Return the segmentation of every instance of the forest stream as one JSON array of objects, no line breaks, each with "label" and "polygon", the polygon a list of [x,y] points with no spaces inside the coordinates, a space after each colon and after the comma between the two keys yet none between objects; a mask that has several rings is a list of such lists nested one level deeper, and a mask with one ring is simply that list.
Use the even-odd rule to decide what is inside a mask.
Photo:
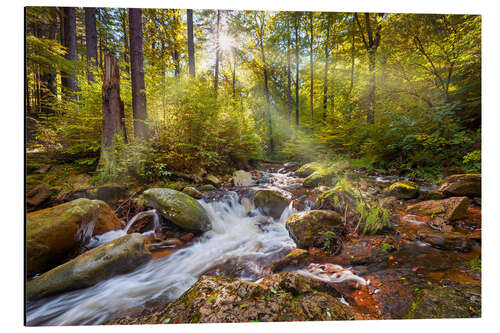
[{"label": "forest stream", "polygon": [[[303,187],[303,180],[281,164],[264,163],[242,184],[225,183],[218,189],[206,192],[198,201],[208,214],[211,229],[180,246],[176,244],[152,248],[153,258],[130,272],[112,277],[89,287],[27,302],[27,322],[28,326],[45,325],[91,325],[107,323],[159,322],[149,317],[180,297],[198,281],[202,275],[231,277],[238,280],[260,283],[275,272],[291,272],[320,284],[314,288],[326,291],[350,309],[356,319],[407,318],[450,316],[480,316],[480,267],[478,273],[477,262],[480,257],[480,206],[471,202],[467,216],[447,228],[433,226],[429,217],[406,213],[407,202],[395,199],[391,203],[391,230],[373,235],[356,235],[344,238],[338,249],[309,247],[308,251],[299,252],[296,261],[288,254],[297,247],[285,224],[292,214],[313,209],[319,197],[327,189]],[[121,230],[114,230],[91,238],[87,246],[93,248],[124,236],[137,221],[146,217],[155,217],[151,227],[142,233],[146,239],[165,222],[153,209],[142,212]],[[371,175],[353,172],[352,182],[358,184],[365,194],[384,199],[383,189],[394,182],[405,180],[398,177]],[[263,189],[277,192],[290,203],[274,218],[255,206],[253,195]],[[420,182],[420,192],[425,194],[436,190],[436,185]],[[241,305],[241,312],[247,307],[246,303]]]}]

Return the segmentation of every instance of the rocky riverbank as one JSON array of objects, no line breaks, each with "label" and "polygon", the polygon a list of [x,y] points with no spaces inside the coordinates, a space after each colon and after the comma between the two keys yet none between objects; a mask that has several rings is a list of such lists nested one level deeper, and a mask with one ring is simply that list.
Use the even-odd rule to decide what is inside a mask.
[{"label": "rocky riverbank", "polygon": [[[204,174],[179,176],[191,182],[176,188],[154,188],[115,196],[106,202],[95,199],[107,199],[98,190],[78,194],[87,197],[28,214],[28,296],[28,324],[175,323],[266,321],[481,317],[481,175],[452,175],[439,184],[371,174],[352,169],[346,161],[329,164],[315,162],[300,166],[295,163],[278,164],[266,163],[249,172],[239,170],[230,176],[220,177]],[[130,295],[138,305],[117,304],[112,298],[119,285],[136,290],[119,290],[124,295]],[[48,309],[65,303],[81,313],[62,316]],[[99,315],[90,311],[83,303],[93,301],[107,310]],[[123,209],[127,205],[129,212],[144,212],[134,218],[124,218]],[[134,242],[126,241],[127,237],[140,237]],[[107,300],[98,294],[110,292]],[[52,215],[57,215],[57,223],[53,223]]]}]

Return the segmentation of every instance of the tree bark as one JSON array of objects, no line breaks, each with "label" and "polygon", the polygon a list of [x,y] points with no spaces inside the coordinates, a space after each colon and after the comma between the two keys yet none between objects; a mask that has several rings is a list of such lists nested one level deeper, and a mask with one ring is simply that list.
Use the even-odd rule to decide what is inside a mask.
[{"label": "tree bark", "polygon": [[288,122],[290,125],[291,119],[292,107],[291,86],[291,56],[290,52],[291,44],[290,32],[291,34],[290,27],[290,22],[288,19],[287,26],[287,79],[287,95],[288,117]]},{"label": "tree bark", "polygon": [[[370,75],[369,80],[368,110],[367,115],[367,122],[372,124],[374,123],[375,101],[375,88],[376,90],[375,80],[376,54],[380,41],[380,26],[377,22],[375,33],[375,35],[371,28],[371,21],[369,13],[365,13],[365,25],[366,33],[367,37],[365,39],[365,34],[358,18],[357,14],[354,14],[354,17],[358,25],[362,39],[368,54],[369,66],[369,71]],[[380,15],[384,14],[377,14]]]},{"label": "tree bark", "polygon": [[89,83],[94,82],[94,77],[93,73],[94,67],[97,67],[97,41],[96,18],[96,8],[85,8],[85,23],[86,45],[87,73],[87,78]]},{"label": "tree bark", "polygon": [[127,17],[126,10],[122,10],[121,13],[120,17],[122,32],[124,36],[123,41],[124,39],[124,50],[122,55],[125,63],[126,73],[130,73],[129,57],[128,55],[130,51],[129,48],[129,42],[127,24]]},{"label": "tree bark", "polygon": [[187,21],[188,53],[189,69],[189,73],[193,78],[196,76],[195,65],[195,54],[194,43],[193,22],[193,10],[191,9],[187,9]]},{"label": "tree bark", "polygon": [[261,58],[263,66],[264,85],[266,101],[267,113],[269,130],[270,150],[272,153],[274,150],[274,144],[272,126],[272,119],[271,114],[270,99],[268,83],[269,78],[268,77],[268,72],[267,68],[265,55],[263,35],[265,22],[264,23],[265,18],[262,18],[261,30],[259,34],[259,43],[261,54]]},{"label": "tree bark", "polygon": [[299,122],[299,44],[298,23],[299,25],[297,14],[295,14],[294,26],[295,32],[295,62],[296,66],[295,99],[295,109],[296,127],[298,130]]},{"label": "tree bark", "polygon": [[313,94],[314,86],[314,72],[313,51],[313,14],[314,13],[310,12],[310,114],[311,122],[313,122],[314,118]]},{"label": "tree bark", "polygon": [[134,134],[135,138],[146,138],[148,130],[146,122],[147,118],[145,88],[143,62],[143,49],[142,14],[142,9],[130,8],[129,13],[130,63],[132,87],[132,99],[134,123]]},{"label": "tree bark", "polygon": [[107,53],[104,60],[104,78],[102,88],[102,107],[103,119],[101,151],[100,166],[106,168],[112,168],[115,162],[115,157],[113,153],[113,147],[115,143],[115,137],[118,135],[125,137],[123,118],[123,103],[120,97],[120,77],[117,59]]},{"label": "tree bark", "polygon": [[215,69],[214,86],[214,90],[217,95],[218,87],[219,65],[220,57],[219,43],[220,31],[220,10],[217,10],[216,32],[216,58]]},{"label": "tree bark", "polygon": [[325,45],[325,69],[324,76],[323,97],[323,121],[326,121],[327,108],[328,96],[328,79],[329,57],[329,48],[330,26],[330,16],[328,16],[327,27]]},{"label": "tree bark", "polygon": [[[74,7],[63,7],[63,46],[65,46],[67,51],[65,56],[67,60],[75,61],[77,60],[76,39],[76,20],[74,11]],[[77,91],[77,80],[75,75],[71,73],[61,73],[63,74],[61,79],[63,88],[66,90],[68,97],[71,97],[73,93]]]}]

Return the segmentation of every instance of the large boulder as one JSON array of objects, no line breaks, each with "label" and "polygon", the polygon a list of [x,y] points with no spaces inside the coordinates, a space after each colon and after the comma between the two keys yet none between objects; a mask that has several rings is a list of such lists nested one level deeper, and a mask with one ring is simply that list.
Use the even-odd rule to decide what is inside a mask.
[{"label": "large boulder", "polygon": [[270,216],[276,219],[280,217],[284,209],[288,206],[289,202],[279,191],[269,190],[259,190],[255,193],[254,200],[255,207],[259,209],[263,214]]},{"label": "large boulder", "polygon": [[183,229],[190,231],[201,232],[207,231],[211,229],[210,221],[204,208],[195,199],[184,193],[174,190],[166,188],[153,188],[147,190],[143,193],[144,197],[152,207],[156,209],[165,217],[176,225]]},{"label": "large boulder", "polygon": [[458,174],[456,175],[452,175],[444,179],[439,189],[444,195],[449,196],[456,196],[481,197],[481,174]]},{"label": "large boulder", "polygon": [[335,320],[353,320],[354,316],[349,306],[342,303],[333,296],[325,292],[318,291],[311,280],[296,274],[286,273],[273,274],[260,283],[254,283],[226,277],[208,276],[203,276],[188,290],[181,297],[158,312],[135,319],[125,318],[112,321],[113,324],[153,324],[176,323],[217,323],[262,321],[260,322]]},{"label": "large boulder", "polygon": [[294,214],[287,219],[286,223],[286,227],[291,237],[296,243],[298,247],[306,249],[311,247],[324,248],[330,245],[334,240],[339,238],[344,232],[344,227],[341,216],[337,212],[326,210],[310,210]]},{"label": "large boulder", "polygon": [[252,178],[252,176],[249,172],[242,170],[238,170],[234,172],[232,177],[233,183],[236,186],[249,186],[254,184],[254,182]]},{"label": "large boulder", "polygon": [[407,208],[407,212],[412,214],[428,216],[435,217],[440,217],[449,220],[455,220],[459,219],[464,218],[468,215],[468,208],[471,202],[471,200],[466,197],[455,197],[441,200],[431,200],[425,201],[412,205]]},{"label": "large boulder", "polygon": [[105,202],[97,200],[79,199],[73,201],[27,214],[26,235],[27,269],[28,276],[43,272],[59,264],[80,247],[84,245],[93,235],[99,235],[109,231],[121,228],[121,222]]},{"label": "large boulder", "polygon": [[419,187],[416,183],[408,181],[403,181],[399,182],[396,182],[392,184],[387,188],[386,193],[389,196],[393,196],[399,199],[411,199],[416,198],[419,194]]},{"label": "large boulder", "polygon": [[89,287],[101,281],[116,275],[125,273],[150,260],[152,254],[144,247],[144,238],[141,234],[133,233],[119,238],[90,250],[67,262],[51,270],[28,282],[26,286],[26,296],[29,301],[68,291]]}]

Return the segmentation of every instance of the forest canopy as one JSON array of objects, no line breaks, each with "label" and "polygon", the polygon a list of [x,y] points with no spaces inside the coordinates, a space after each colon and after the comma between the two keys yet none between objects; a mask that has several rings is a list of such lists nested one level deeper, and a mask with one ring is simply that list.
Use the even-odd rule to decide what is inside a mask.
[{"label": "forest canopy", "polygon": [[27,149],[31,152],[41,152],[92,175],[95,183],[131,179],[143,182],[153,182],[176,172],[192,173],[201,168],[217,173],[244,168],[259,160],[295,160],[301,162],[324,159],[349,159],[354,166],[396,171],[404,174],[434,177],[448,169],[466,172],[481,172],[481,16],[471,15],[205,10],[49,7],[27,7],[25,34]]}]

